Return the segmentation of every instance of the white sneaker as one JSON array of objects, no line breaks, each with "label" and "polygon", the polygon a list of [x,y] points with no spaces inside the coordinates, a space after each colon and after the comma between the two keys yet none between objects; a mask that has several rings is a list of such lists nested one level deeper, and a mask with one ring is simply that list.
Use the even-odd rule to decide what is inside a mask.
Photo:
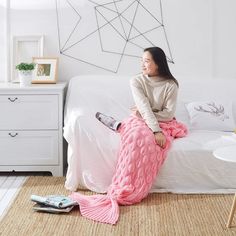
[{"label": "white sneaker", "polygon": [[98,111],[95,115],[98,120],[110,129],[114,131],[117,131],[119,127],[121,124],[121,122],[115,120],[113,117],[107,116],[99,112]]}]

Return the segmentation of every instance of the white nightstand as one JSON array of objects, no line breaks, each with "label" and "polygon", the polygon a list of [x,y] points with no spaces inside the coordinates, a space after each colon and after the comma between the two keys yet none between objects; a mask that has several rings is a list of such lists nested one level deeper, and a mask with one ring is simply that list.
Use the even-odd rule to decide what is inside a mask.
[{"label": "white nightstand", "polygon": [[33,84],[27,87],[22,87],[18,84],[8,83],[0,83],[0,167],[0,171],[49,171],[56,176],[63,176],[63,136],[62,132],[63,124],[63,111],[64,95],[66,83],[62,82],[58,82],[57,84]]},{"label": "white nightstand", "polygon": [[[232,162],[236,162],[236,145],[232,145],[234,146],[230,146],[216,149],[213,153],[213,154],[215,157],[224,161]],[[233,202],[230,213],[228,221],[226,226],[230,228],[233,218],[236,208],[236,193],[235,193]]]}]

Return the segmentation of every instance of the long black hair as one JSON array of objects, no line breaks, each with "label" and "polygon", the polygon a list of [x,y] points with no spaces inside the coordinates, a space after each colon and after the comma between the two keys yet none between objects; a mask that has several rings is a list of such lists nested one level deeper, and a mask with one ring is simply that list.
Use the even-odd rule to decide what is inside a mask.
[{"label": "long black hair", "polygon": [[144,52],[146,52],[148,51],[152,56],[154,62],[158,67],[158,75],[164,78],[172,80],[178,85],[178,81],[175,78],[171,73],[167,62],[166,56],[164,52],[161,48],[157,47],[151,47],[144,49]]}]

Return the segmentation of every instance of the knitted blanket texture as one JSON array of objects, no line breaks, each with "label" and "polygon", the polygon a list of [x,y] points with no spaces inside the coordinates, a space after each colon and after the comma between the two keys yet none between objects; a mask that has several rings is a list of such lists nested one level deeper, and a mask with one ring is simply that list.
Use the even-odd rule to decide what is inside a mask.
[{"label": "knitted blanket texture", "polygon": [[99,195],[86,196],[74,191],[69,197],[78,202],[80,209],[81,215],[90,219],[103,223],[114,224],[118,221],[119,215],[119,205],[131,205],[139,202],[147,196],[158,173],[166,157],[167,152],[170,148],[173,139],[183,137],[187,135],[187,130],[185,126],[175,120],[167,122],[158,122],[166,138],[166,142],[165,147],[161,148],[156,142],[155,137],[142,118],[132,115],[123,121],[118,131],[121,137],[121,142],[119,150],[117,163],[115,172],[113,176],[111,185],[109,187],[106,195],[99,194]]}]

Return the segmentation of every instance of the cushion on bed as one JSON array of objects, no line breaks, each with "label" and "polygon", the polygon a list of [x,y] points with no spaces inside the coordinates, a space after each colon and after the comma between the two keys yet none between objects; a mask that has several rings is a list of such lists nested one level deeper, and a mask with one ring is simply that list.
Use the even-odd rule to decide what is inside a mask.
[{"label": "cushion on bed", "polygon": [[190,118],[190,128],[193,129],[199,129],[221,131],[233,131],[235,126],[234,121],[232,110],[232,102],[230,101],[225,102],[223,101],[217,101],[212,100],[208,101],[196,101],[185,104],[186,107]]}]

